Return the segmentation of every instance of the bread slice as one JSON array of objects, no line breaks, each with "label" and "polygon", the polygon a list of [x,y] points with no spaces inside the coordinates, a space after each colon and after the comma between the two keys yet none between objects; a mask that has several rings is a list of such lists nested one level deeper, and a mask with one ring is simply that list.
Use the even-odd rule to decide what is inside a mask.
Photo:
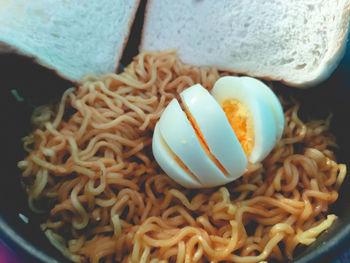
[{"label": "bread slice", "polygon": [[262,78],[275,80],[284,82],[291,86],[306,87],[316,85],[329,77],[336,67],[344,54],[348,32],[350,0],[294,0],[290,1],[278,0],[257,1],[245,0],[149,0],[147,10],[140,49],[144,51],[162,50],[172,48],[178,49],[178,54],[182,61],[189,64],[201,66],[215,66],[220,69]]},{"label": "bread slice", "polygon": [[134,17],[139,4],[140,0],[100,0],[96,1],[64,0],[6,0],[1,2],[0,15],[0,53],[14,52],[33,57],[41,64],[56,71],[61,76],[74,82],[79,82],[85,74],[101,75],[106,73],[115,72],[127,41]]}]

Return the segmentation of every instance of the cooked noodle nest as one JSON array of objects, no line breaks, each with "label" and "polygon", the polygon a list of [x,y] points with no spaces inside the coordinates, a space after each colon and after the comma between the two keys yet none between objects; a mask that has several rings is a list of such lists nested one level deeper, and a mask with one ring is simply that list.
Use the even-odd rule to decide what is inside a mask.
[{"label": "cooked noodle nest", "polygon": [[285,124],[282,139],[263,162],[249,167],[249,172],[234,182],[220,187],[198,190],[189,190],[175,183],[159,168],[151,153],[152,136],[155,125],[167,104],[185,89],[197,83],[210,90],[218,77],[229,74],[213,68],[201,68],[181,64],[174,50],[164,52],[139,54],[121,75],[111,74],[100,77],[87,76],[79,87],[66,90],[56,107],[39,107],[32,117],[36,127],[31,134],[24,138],[24,146],[28,151],[28,155],[18,163],[28,194],[30,207],[37,212],[49,212],[45,223],[40,226],[53,245],[65,256],[75,262],[230,262],[259,262],[274,258],[280,261],[292,258],[296,246],[312,244],[321,232],[330,227],[337,216],[328,213],[328,207],[338,199],[338,189],[346,176],[346,165],[337,163],[332,149],[337,146],[333,137],[329,132],[330,119],[303,122],[298,116],[299,102],[279,94],[284,110]]}]

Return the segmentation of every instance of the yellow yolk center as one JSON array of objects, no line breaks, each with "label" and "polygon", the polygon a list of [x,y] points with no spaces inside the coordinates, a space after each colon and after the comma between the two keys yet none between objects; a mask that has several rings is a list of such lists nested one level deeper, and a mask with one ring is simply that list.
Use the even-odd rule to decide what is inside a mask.
[{"label": "yellow yolk center", "polygon": [[239,141],[246,155],[249,156],[252,150],[254,143],[254,135],[253,122],[249,111],[246,106],[236,99],[226,99],[221,105],[231,126],[235,133],[237,138]]}]

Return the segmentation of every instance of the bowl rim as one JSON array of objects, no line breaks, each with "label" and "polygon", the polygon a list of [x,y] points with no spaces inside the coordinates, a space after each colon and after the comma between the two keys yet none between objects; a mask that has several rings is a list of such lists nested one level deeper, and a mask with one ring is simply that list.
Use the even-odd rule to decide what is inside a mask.
[{"label": "bowl rim", "polygon": [[59,263],[59,261],[48,255],[43,251],[21,236],[21,234],[14,230],[8,222],[0,215],[0,240],[7,246],[21,259],[25,259],[27,263],[27,261],[32,262],[55,263]]}]

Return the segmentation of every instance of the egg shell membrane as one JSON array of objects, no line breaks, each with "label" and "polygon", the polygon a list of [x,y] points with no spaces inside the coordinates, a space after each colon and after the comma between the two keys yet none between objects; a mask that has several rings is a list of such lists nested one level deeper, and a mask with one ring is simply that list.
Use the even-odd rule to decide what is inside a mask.
[{"label": "egg shell membrane", "polygon": [[241,80],[244,81],[245,85],[253,85],[257,88],[259,88],[261,92],[269,103],[273,112],[276,124],[276,139],[278,142],[281,138],[283,133],[284,127],[284,114],[282,106],[278,98],[275,93],[271,90],[271,88],[261,81],[257,79],[249,77],[241,77]]},{"label": "egg shell membrane", "polygon": [[211,187],[221,185],[232,181],[232,178],[226,177],[208,156],[200,144],[193,128],[179,104],[177,100],[173,99],[165,109],[159,121],[159,126],[160,132],[165,141],[175,155],[177,155],[188,168],[200,181],[203,187]]},{"label": "egg shell membrane", "polygon": [[153,154],[155,158],[159,165],[163,170],[169,176],[176,182],[185,187],[190,188],[200,188],[201,184],[199,181],[189,170],[182,162],[171,150],[162,137],[159,130],[159,125],[157,124],[155,128],[153,136],[152,145]]},{"label": "egg shell membrane", "polygon": [[243,150],[222,109],[215,99],[211,96],[209,92],[200,85],[198,84],[185,90],[180,94],[187,114],[193,127],[195,128],[208,149],[208,151],[217,161],[219,167],[222,165],[229,177],[234,179],[238,178],[246,172],[247,158]]},{"label": "egg shell membrane", "polygon": [[263,160],[267,156],[274,146],[276,142],[276,123],[274,115],[270,105],[263,92],[254,85],[247,84],[239,77],[226,76],[221,78],[215,83],[211,93],[221,106],[225,100],[232,98],[236,99],[245,105],[249,110],[253,120],[254,128],[254,145],[250,155],[248,157],[249,162],[255,163]]}]

